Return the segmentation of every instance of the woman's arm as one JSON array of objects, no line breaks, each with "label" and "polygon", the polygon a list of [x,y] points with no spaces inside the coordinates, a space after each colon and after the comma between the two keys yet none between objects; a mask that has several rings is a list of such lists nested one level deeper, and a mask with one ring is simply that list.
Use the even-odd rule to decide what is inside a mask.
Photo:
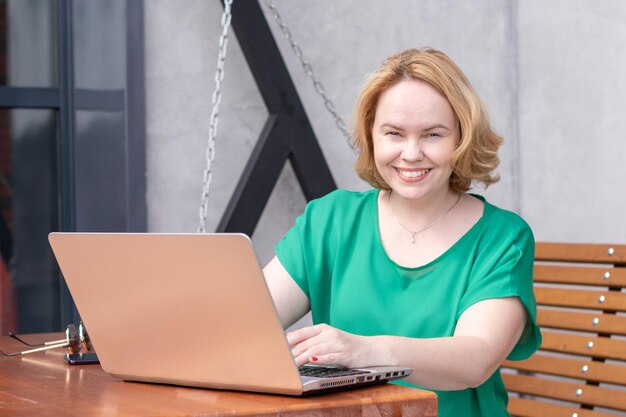
[{"label": "woman's arm", "polygon": [[292,325],[308,312],[310,308],[308,297],[296,283],[280,262],[276,256],[264,267],[263,272],[282,324],[285,329]]},{"label": "woman's arm", "polygon": [[337,364],[350,367],[381,365],[392,365],[412,367],[414,371],[407,381],[426,388],[441,390],[458,390],[478,386],[490,377],[512,350],[522,333],[527,319],[526,311],[520,301],[515,297],[484,300],[473,305],[462,314],[452,337],[423,339],[392,336],[375,336],[369,337],[353,335],[326,325],[318,325],[297,330],[287,335],[290,345],[298,366],[308,362],[323,364]]}]

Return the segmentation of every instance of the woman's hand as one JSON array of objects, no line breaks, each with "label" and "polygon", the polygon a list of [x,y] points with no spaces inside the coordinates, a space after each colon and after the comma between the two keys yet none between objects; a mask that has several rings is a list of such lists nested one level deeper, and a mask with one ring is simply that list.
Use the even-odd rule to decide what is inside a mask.
[{"label": "woman's hand", "polygon": [[368,337],[351,334],[337,329],[326,324],[314,325],[296,330],[287,334],[287,339],[298,367],[310,362],[315,364],[328,365],[339,365],[347,367],[359,367],[376,365],[376,344]]}]

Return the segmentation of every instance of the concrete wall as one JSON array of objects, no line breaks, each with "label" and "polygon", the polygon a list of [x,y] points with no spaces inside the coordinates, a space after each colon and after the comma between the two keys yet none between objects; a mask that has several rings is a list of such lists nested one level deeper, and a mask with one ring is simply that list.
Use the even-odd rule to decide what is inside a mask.
[{"label": "concrete wall", "polygon": [[[585,0],[515,1],[489,0],[383,0],[275,0],[280,12],[338,110],[349,122],[355,98],[365,75],[377,67],[386,56],[409,47],[431,46],[444,51],[459,64],[485,101],[494,127],[507,139],[501,153],[501,182],[482,192],[493,203],[518,212],[531,223],[538,240],[626,243],[625,192],[626,124],[626,41],[626,2]],[[187,0],[183,3],[166,0],[146,0],[146,67],[148,130],[148,219],[150,232],[194,232],[197,228],[213,82],[222,9],[219,0]],[[233,32],[231,31],[209,208],[208,230],[214,230],[247,160],[267,114]],[[368,188],[351,170],[355,158],[270,15],[266,14],[339,188],[362,190]],[[306,204],[290,167],[286,166],[253,238],[262,262],[270,260],[274,246]]]},{"label": "concrete wall", "polygon": [[626,76],[626,2],[618,0],[598,2],[590,0],[552,0],[548,2],[534,1],[520,1],[518,15],[519,39],[519,124],[521,176],[521,212],[533,227],[538,238],[553,241],[586,241],[626,243]]}]

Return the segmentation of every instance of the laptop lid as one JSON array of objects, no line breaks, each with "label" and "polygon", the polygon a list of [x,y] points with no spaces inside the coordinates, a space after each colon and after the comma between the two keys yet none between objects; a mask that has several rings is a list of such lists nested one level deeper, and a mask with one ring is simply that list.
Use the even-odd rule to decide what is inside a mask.
[{"label": "laptop lid", "polygon": [[408,376],[412,370],[407,368],[374,367],[333,377],[300,376],[289,347],[250,239],[244,234],[153,234],[131,233],[50,233],[49,240],[67,284],[89,333],[103,369],[108,373],[121,379],[191,386],[296,395],[369,385]]},{"label": "laptop lid", "polygon": [[238,234],[186,234],[105,234],[51,233],[49,240],[67,284],[89,333],[103,368],[106,372],[121,379],[227,389],[233,389],[297,395],[302,392],[302,384],[250,240],[247,236]]}]

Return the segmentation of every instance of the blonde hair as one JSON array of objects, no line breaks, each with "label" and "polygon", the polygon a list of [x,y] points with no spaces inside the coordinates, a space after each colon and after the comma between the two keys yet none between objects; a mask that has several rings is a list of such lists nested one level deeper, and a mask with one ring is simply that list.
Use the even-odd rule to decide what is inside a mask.
[{"label": "blonde hair", "polygon": [[429,84],[448,100],[458,121],[461,133],[459,143],[451,158],[452,174],[450,180],[450,187],[453,191],[462,192],[468,191],[473,182],[483,183],[486,188],[499,180],[499,176],[490,174],[499,164],[497,153],[503,139],[492,130],[484,107],[478,95],[462,72],[454,62],[442,52],[429,48],[419,49],[409,49],[386,59],[380,68],[370,75],[357,100],[354,121],[354,141],[359,153],[355,166],[357,174],[373,186],[380,189],[390,189],[375,166],[372,132],[378,101],[382,93],[392,86],[403,80],[420,80]]}]

